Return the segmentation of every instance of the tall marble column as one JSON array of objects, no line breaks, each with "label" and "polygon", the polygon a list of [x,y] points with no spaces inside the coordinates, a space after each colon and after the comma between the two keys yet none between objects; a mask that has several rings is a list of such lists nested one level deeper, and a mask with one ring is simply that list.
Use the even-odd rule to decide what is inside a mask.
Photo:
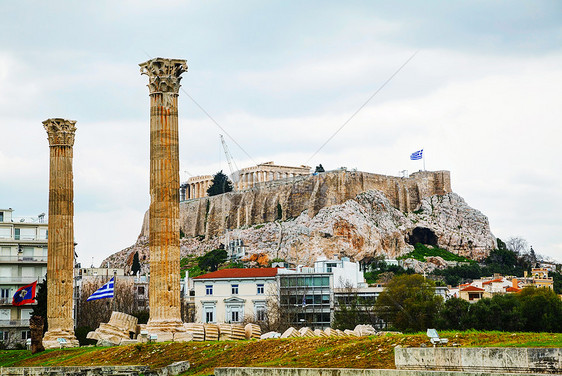
[{"label": "tall marble column", "polygon": [[73,176],[72,163],[76,121],[57,118],[52,118],[42,122],[47,133],[50,149],[48,231],[47,290],[47,314],[48,330],[43,337],[43,344],[46,349],[59,348],[61,345],[58,339],[65,338],[65,347],[75,347],[79,345],[74,333],[73,306],[74,237],[73,226]]},{"label": "tall marble column", "polygon": [[176,339],[174,333],[184,331],[180,310],[180,271],[179,180],[178,97],[182,72],[187,71],[186,61],[177,59],[156,58],[140,64],[141,74],[145,74],[149,77],[150,109],[150,192],[151,200],[149,212],[150,285],[149,290],[150,317],[147,326],[149,333],[158,334],[158,341],[163,341]]}]

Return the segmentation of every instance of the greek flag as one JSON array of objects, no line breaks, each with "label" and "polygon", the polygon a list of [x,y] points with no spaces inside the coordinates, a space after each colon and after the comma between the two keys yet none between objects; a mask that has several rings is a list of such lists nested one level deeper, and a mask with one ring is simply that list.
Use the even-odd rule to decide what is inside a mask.
[{"label": "greek flag", "polygon": [[106,298],[113,298],[114,296],[114,278],[111,278],[110,281],[105,284],[100,288],[93,293],[87,300],[88,301]]},{"label": "greek flag", "polygon": [[421,149],[411,154],[410,157],[411,160],[417,160],[422,159],[423,149]]}]

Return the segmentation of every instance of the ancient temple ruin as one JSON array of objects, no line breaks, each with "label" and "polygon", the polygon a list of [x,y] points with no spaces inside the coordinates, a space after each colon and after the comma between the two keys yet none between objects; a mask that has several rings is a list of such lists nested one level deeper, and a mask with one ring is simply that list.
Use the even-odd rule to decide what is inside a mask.
[{"label": "ancient temple ruin", "polygon": [[150,316],[147,326],[149,333],[158,335],[158,341],[178,340],[185,331],[181,318],[180,307],[180,264],[179,213],[179,168],[178,123],[178,95],[180,86],[181,74],[187,70],[186,60],[156,58],[140,64],[141,74],[145,74],[149,77],[150,109],[150,191],[151,201],[149,211],[149,240],[151,277],[149,302],[150,306]]},{"label": "ancient temple ruin", "polygon": [[[303,165],[299,166],[289,166],[277,165],[272,161],[240,169],[240,170],[233,173],[230,177],[234,184],[234,189],[239,191],[251,188],[260,183],[306,176],[310,176],[311,167]],[[213,179],[212,175],[193,176],[180,186],[180,201],[201,198],[207,196],[207,190],[210,186]]]},{"label": "ancient temple ruin", "polygon": [[74,138],[75,140],[76,121],[57,118],[53,118],[43,121],[44,128],[47,132],[50,149],[49,195],[48,250],[49,254],[47,265],[47,291],[48,296],[47,309],[48,332],[44,334],[43,343],[46,349],[65,347],[75,347],[79,345],[74,333],[74,322],[72,313],[73,305],[74,234],[73,227],[74,208],[73,203],[73,172],[72,167]]}]

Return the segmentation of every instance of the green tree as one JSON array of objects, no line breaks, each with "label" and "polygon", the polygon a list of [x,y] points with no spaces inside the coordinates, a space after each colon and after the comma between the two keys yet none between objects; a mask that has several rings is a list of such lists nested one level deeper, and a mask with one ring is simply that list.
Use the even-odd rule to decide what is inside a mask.
[{"label": "green tree", "polygon": [[217,270],[219,265],[223,264],[227,259],[228,256],[226,251],[223,249],[216,249],[207,253],[199,258],[198,265],[201,270],[206,271],[212,272]]},{"label": "green tree", "polygon": [[32,316],[39,316],[43,317],[44,327],[44,332],[48,331],[47,314],[47,282],[46,275],[42,282],[37,284],[37,287],[35,299],[37,303],[32,309]]},{"label": "green tree", "polygon": [[141,266],[139,258],[138,251],[134,253],[131,269],[132,273],[135,275],[141,270]]},{"label": "green tree", "polygon": [[462,330],[466,329],[468,315],[470,304],[468,301],[458,298],[451,298],[444,303],[440,312],[439,313],[439,317],[436,323],[437,328],[442,329]]},{"label": "green tree", "polygon": [[398,276],[392,279],[385,290],[379,296],[375,304],[375,311],[378,316],[398,330],[411,332],[424,330],[433,327],[442,302],[442,297],[435,295],[435,284],[418,274]]},{"label": "green tree", "polygon": [[489,330],[512,331],[520,331],[522,326],[520,308],[521,304],[516,294],[498,294],[490,298],[484,298],[473,304],[469,308],[468,319],[466,329]]},{"label": "green tree", "polygon": [[208,196],[212,196],[222,194],[227,192],[231,192],[233,190],[233,186],[231,182],[225,174],[221,171],[217,172],[214,176],[211,184],[207,191]]},{"label": "green tree", "polygon": [[522,329],[526,331],[534,331],[538,332],[542,331],[553,332],[557,332],[562,331],[562,302],[553,290],[546,288],[525,287],[518,295],[521,305],[521,309]]}]

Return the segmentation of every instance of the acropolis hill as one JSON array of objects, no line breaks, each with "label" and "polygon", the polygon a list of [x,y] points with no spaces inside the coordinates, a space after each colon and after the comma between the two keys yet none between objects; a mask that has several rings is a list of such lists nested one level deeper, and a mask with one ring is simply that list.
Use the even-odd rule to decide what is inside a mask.
[{"label": "acropolis hill", "polygon": [[[436,245],[457,254],[476,259],[484,258],[495,245],[495,238],[490,231],[487,217],[467,205],[461,197],[451,191],[450,175],[448,171],[422,171],[411,174],[408,178],[389,176],[365,172],[337,170],[314,175],[296,176],[279,180],[255,182],[252,187],[215,196],[190,199],[180,204],[180,226],[185,237],[180,240],[182,257],[188,254],[202,254],[234,239],[242,239],[249,254],[261,252],[269,254],[270,258],[280,257],[299,264],[307,264],[319,256],[347,256],[354,260],[369,259],[378,254],[393,258],[408,252],[416,242]],[[136,244],[109,257],[101,265],[130,267],[133,255],[138,250],[142,260],[148,260],[147,238],[148,234],[148,219],[146,214],[142,230]]]}]

